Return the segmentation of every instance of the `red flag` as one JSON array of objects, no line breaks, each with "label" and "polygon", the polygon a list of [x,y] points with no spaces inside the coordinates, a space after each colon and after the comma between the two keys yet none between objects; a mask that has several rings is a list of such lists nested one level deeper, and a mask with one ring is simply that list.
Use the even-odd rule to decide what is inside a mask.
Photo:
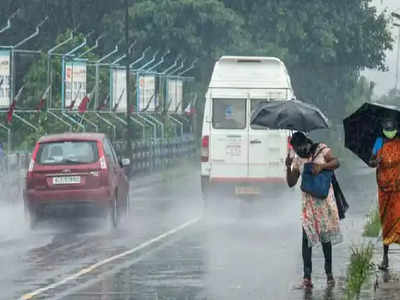
[{"label": "red flag", "polygon": [[93,96],[95,92],[95,88],[93,88],[93,90],[83,98],[79,104],[78,109],[79,112],[81,113],[85,113],[88,107],[88,104],[93,97]]},{"label": "red flag", "polygon": [[130,113],[134,113],[136,110],[136,108],[134,104],[131,104],[130,108],[129,112],[130,110]]},{"label": "red flag", "polygon": [[106,108],[107,104],[109,101],[109,94],[104,100],[97,108],[98,111],[104,110]]},{"label": "red flag", "polygon": [[78,107],[78,111],[81,113],[85,113],[86,109],[87,111],[87,105],[89,101],[90,103],[90,99],[87,94],[82,100],[79,105]]},{"label": "red flag", "polygon": [[14,99],[10,105],[7,114],[7,120],[8,124],[11,124],[13,116],[14,110],[16,109],[16,105],[17,101],[22,93],[22,92],[24,88],[25,87],[21,87],[18,92]]},{"label": "red flag", "polygon": [[125,91],[125,89],[124,89],[119,97],[112,110],[113,110],[114,113],[116,110],[117,110],[123,95],[124,95]]},{"label": "red flag", "polygon": [[49,86],[45,91],[42,96],[40,100],[40,102],[37,107],[37,110],[38,112],[42,110],[42,109],[45,105],[45,103],[49,94],[51,86]]},{"label": "red flag", "polygon": [[16,100],[13,100],[11,105],[9,107],[7,114],[7,120],[8,124],[11,124],[13,116],[14,111],[16,107]]},{"label": "red flag", "polygon": [[189,103],[187,107],[186,107],[184,111],[186,115],[187,116],[189,117],[195,114],[196,112],[195,108],[193,107],[192,103]]},{"label": "red flag", "polygon": [[67,109],[72,110],[75,104],[76,100],[71,101],[71,103],[68,107],[67,105]]},{"label": "red flag", "polygon": [[41,111],[44,106],[45,106],[46,99],[44,99],[42,98],[39,103],[37,107],[37,112]]}]

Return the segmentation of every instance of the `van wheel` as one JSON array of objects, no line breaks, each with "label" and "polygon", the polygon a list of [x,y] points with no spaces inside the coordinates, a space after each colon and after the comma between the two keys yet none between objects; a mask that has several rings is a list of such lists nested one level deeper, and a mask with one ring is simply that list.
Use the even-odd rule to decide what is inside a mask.
[{"label": "van wheel", "polygon": [[111,202],[110,212],[110,216],[111,224],[113,228],[117,228],[119,224],[119,220],[120,216],[119,211],[117,197],[117,195],[115,195],[115,196]]},{"label": "van wheel", "polygon": [[203,215],[206,217],[214,214],[216,209],[215,208],[215,195],[212,191],[210,185],[208,181],[208,177],[201,177],[201,186],[203,205]]}]

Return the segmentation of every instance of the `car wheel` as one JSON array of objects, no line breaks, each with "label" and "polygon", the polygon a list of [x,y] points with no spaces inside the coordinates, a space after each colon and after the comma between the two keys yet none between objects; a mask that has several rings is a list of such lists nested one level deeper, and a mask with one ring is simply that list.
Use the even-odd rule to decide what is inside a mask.
[{"label": "car wheel", "polygon": [[30,229],[33,230],[35,229],[38,223],[39,219],[39,217],[37,212],[35,209],[31,208],[26,204],[24,206],[25,219]]},{"label": "car wheel", "polygon": [[128,218],[130,214],[131,207],[130,194],[129,190],[128,190],[125,201],[124,200],[125,213],[125,217]]},{"label": "car wheel", "polygon": [[117,228],[119,224],[119,215],[120,217],[118,205],[117,194],[111,202],[110,214],[111,224],[113,228]]}]

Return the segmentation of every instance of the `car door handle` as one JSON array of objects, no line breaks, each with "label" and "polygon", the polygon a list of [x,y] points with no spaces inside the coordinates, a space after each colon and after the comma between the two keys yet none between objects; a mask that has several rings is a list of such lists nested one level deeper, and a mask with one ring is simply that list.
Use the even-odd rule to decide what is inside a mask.
[{"label": "car door handle", "polygon": [[257,139],[255,140],[251,140],[250,143],[253,144],[259,144],[263,143],[259,140]]}]

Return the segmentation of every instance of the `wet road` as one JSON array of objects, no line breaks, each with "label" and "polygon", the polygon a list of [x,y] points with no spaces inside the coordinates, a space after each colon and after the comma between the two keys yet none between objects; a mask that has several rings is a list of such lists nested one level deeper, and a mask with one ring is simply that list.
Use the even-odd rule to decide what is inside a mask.
[{"label": "wet road", "polygon": [[[56,283],[55,288],[45,290],[31,299],[118,300],[125,299],[335,299],[342,289],[340,278],[344,276],[351,235],[346,235],[347,242],[334,247],[334,258],[337,262],[334,271],[339,280],[338,286],[332,290],[326,289],[322,268],[322,252],[319,248],[313,251],[314,282],[315,288],[312,295],[292,289],[301,277],[300,226],[299,219],[300,205],[298,191],[287,190],[279,195],[264,202],[253,202],[241,207],[246,213],[239,213],[237,200],[229,199],[232,204],[227,212],[218,216],[194,221],[189,226],[136,251],[91,270],[92,265],[138,247],[186,222],[194,219],[201,214],[201,203],[198,168],[194,167],[182,173],[164,174],[157,179],[141,179],[134,183],[133,212],[129,220],[118,231],[112,231],[105,225],[93,220],[49,221],[32,233],[23,228],[22,209],[18,205],[3,207],[0,235],[0,287],[2,292],[0,299],[20,299],[24,294],[28,300],[29,293]],[[343,223],[342,227],[345,232],[351,232],[361,224],[355,216]],[[354,210],[357,215],[363,215],[370,204],[364,199],[363,205]],[[56,284],[75,274],[82,274],[60,285]],[[361,187],[353,192],[362,197],[361,192],[370,193]]]}]

